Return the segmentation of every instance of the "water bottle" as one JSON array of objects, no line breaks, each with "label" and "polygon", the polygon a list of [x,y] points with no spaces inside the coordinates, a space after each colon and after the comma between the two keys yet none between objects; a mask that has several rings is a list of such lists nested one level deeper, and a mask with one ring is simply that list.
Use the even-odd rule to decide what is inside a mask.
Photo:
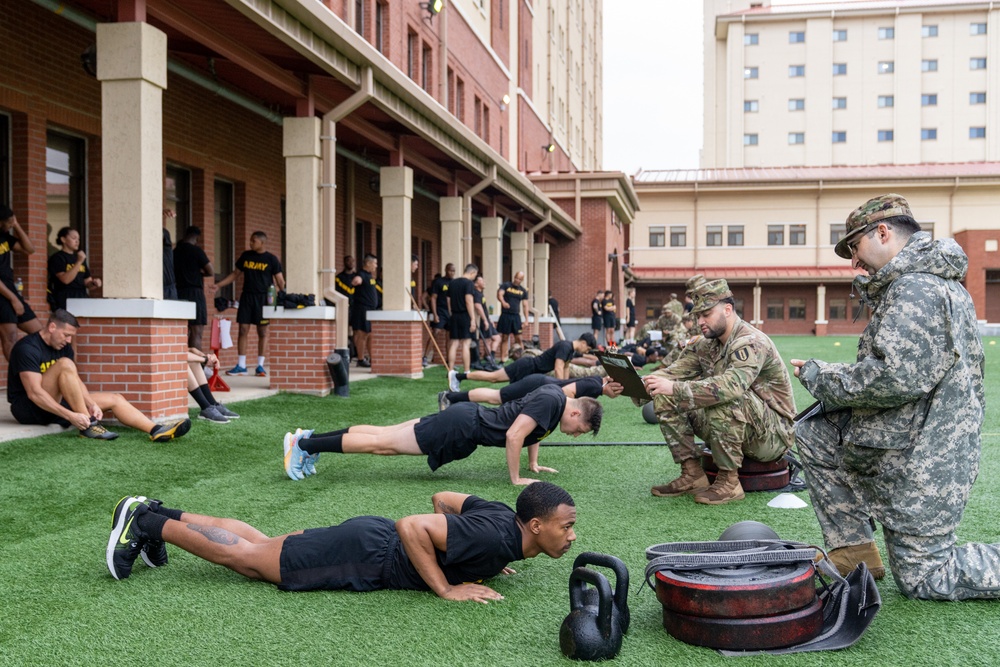
[{"label": "water bottle", "polygon": [[275,286],[273,284],[269,286],[267,294],[267,305],[273,306],[275,302],[276,292]]},{"label": "water bottle", "polygon": [[23,293],[23,283],[22,279],[18,277],[15,282],[15,287],[19,295]]}]

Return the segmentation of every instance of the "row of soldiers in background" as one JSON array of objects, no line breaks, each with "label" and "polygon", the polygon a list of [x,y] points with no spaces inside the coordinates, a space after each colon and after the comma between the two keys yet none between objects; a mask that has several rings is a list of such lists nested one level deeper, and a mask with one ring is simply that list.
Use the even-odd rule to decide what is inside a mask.
[{"label": "row of soldiers in background", "polygon": [[[378,258],[369,253],[364,256],[361,269],[357,271],[354,256],[344,256],[344,269],[335,276],[335,290],[347,297],[349,305],[348,318],[353,346],[352,355],[359,367],[371,367],[369,336],[371,326],[368,320],[368,311],[382,310],[382,285],[378,273]],[[417,260],[413,255],[412,259],[415,264]]]}]

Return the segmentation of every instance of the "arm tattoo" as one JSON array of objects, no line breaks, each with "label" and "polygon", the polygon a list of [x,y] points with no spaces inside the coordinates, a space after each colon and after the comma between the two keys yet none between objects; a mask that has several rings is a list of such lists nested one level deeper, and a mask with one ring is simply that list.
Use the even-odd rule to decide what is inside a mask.
[{"label": "arm tattoo", "polygon": [[203,526],[195,524],[187,524],[188,528],[203,535],[209,540],[213,542],[225,545],[236,545],[239,541],[239,537],[229,531],[220,528]]},{"label": "arm tattoo", "polygon": [[461,513],[460,511],[447,503],[443,501],[438,501],[438,507],[443,514],[452,514],[457,515]]}]

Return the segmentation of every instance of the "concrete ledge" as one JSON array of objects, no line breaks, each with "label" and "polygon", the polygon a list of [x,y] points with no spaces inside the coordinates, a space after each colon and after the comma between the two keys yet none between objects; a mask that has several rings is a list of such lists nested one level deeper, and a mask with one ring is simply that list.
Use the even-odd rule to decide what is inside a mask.
[{"label": "concrete ledge", "polygon": [[419,322],[425,319],[426,314],[422,311],[406,310],[408,311],[368,311],[367,315],[368,321],[383,321],[406,322]]},{"label": "concrete ledge", "polygon": [[318,306],[290,309],[282,307],[265,306],[263,309],[263,316],[268,319],[285,319],[292,320],[296,319],[305,320],[336,320],[336,308],[329,306]]},{"label": "concrete ledge", "polygon": [[187,320],[194,319],[197,311],[194,302],[156,299],[78,299],[71,298],[67,300],[67,311],[78,317],[163,319],[168,320]]}]

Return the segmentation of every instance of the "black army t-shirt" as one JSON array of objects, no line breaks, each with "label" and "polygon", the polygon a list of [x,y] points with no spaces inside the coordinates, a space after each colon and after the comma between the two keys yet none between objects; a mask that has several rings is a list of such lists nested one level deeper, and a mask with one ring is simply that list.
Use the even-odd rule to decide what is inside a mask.
[{"label": "black army t-shirt", "polygon": [[19,240],[18,238],[8,232],[0,230],[0,280],[10,289],[14,290],[14,282],[13,269],[11,261],[11,254]]},{"label": "black army t-shirt", "polygon": [[503,290],[504,299],[508,304],[510,308],[504,308],[502,312],[516,315],[521,313],[521,302],[528,298],[528,290],[522,286],[513,285],[513,282],[505,282],[500,285],[500,290]]},{"label": "black army t-shirt", "polygon": [[450,300],[452,314],[469,314],[466,305],[465,295],[473,295],[473,304],[475,304],[475,289],[473,281],[462,276],[451,281],[448,290],[448,297]]},{"label": "black army t-shirt", "polygon": [[566,362],[573,358],[574,352],[573,343],[570,341],[559,341],[536,357],[536,368],[541,369],[548,369],[540,372],[547,372],[554,370],[556,360],[560,359]]},{"label": "black army t-shirt", "polygon": [[528,446],[538,443],[552,432],[559,424],[568,399],[560,387],[549,385],[538,388],[522,398],[502,404],[495,409],[480,407],[478,411],[480,426],[480,444],[487,446],[506,447],[506,433],[519,415],[523,414],[533,419],[537,425],[525,439],[523,445]]},{"label": "black army t-shirt", "polygon": [[445,277],[439,276],[433,280],[429,293],[436,296],[436,311],[439,316],[443,316],[446,319],[448,315],[448,301],[450,281]]},{"label": "black army t-shirt", "polygon": [[68,253],[61,251],[57,251],[48,259],[48,269],[49,277],[56,291],[69,290],[81,290],[86,291],[85,281],[89,276],[89,267],[86,259],[73,280],[69,284],[64,284],[58,279],[57,274],[66,272],[70,270],[75,266],[77,259],[77,253]]},{"label": "black army t-shirt", "polygon": [[174,270],[176,278],[177,289],[191,289],[204,287],[204,278],[203,269],[210,261],[202,248],[189,242],[179,241],[174,249]]},{"label": "black army t-shirt", "polygon": [[65,346],[59,351],[47,345],[38,331],[23,338],[15,344],[11,352],[9,362],[7,391],[9,403],[13,403],[18,399],[28,396],[20,377],[20,372],[33,372],[44,374],[58,359],[65,358],[74,359],[74,353],[70,344]]},{"label": "black army t-shirt", "polygon": [[236,263],[236,268],[242,272],[244,276],[243,291],[248,294],[266,294],[269,288],[273,283],[273,276],[278,273],[284,273],[280,261],[275,255],[267,252],[257,253],[251,250],[242,252]]}]

